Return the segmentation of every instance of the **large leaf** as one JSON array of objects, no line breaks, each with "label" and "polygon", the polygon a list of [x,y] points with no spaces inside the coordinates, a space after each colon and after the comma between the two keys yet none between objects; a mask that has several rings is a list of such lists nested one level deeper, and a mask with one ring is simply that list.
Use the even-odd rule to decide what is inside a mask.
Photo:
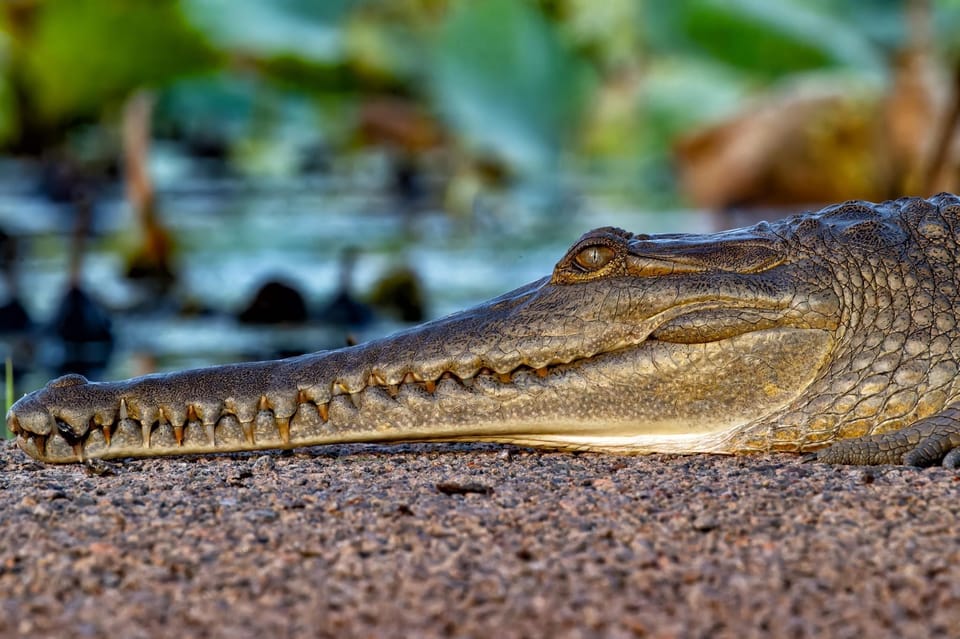
[{"label": "large leaf", "polygon": [[363,0],[184,0],[184,10],[192,22],[222,48],[244,51],[260,57],[291,55],[314,61],[338,61],[343,55],[343,40],[341,22],[350,9]]},{"label": "large leaf", "polygon": [[560,150],[578,131],[586,97],[593,83],[590,68],[567,47],[551,24],[528,3],[515,0],[481,0],[459,3],[444,22],[433,57],[432,87],[439,109],[460,134],[474,147],[501,157],[524,169],[542,169],[554,162]]},{"label": "large leaf", "polygon": [[28,42],[24,44],[23,58],[35,103],[43,116],[51,121],[97,113],[105,102],[121,98],[134,88],[165,83],[178,76],[210,66],[216,57],[205,41],[183,20],[176,2],[151,0],[70,0],[46,2],[39,7],[35,28]]},{"label": "large leaf", "polygon": [[650,3],[645,10],[645,30],[648,40],[660,51],[697,52],[740,69],[772,78],[787,73],[827,67],[847,66],[869,71],[881,71],[886,63],[881,54],[858,24],[834,13],[833,4],[842,5],[846,3],[820,3],[807,0],[684,0],[672,3]]}]

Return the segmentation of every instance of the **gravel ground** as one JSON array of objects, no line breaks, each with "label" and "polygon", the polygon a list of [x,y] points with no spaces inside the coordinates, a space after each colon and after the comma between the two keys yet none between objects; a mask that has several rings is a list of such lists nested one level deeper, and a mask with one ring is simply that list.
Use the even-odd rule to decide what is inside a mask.
[{"label": "gravel ground", "polygon": [[830,637],[958,636],[960,632],[960,473],[941,469],[859,468],[803,464],[797,457],[638,457],[538,452],[489,446],[338,447],[267,455],[131,461],[94,466],[50,466],[34,463],[9,444],[0,446],[3,545],[0,551],[0,635],[103,637],[471,636]]}]

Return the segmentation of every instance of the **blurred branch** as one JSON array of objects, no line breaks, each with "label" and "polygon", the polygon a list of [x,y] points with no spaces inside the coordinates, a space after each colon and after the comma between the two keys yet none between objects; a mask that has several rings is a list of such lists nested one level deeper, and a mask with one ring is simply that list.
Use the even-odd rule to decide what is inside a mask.
[{"label": "blurred branch", "polygon": [[948,111],[934,135],[934,146],[923,171],[923,194],[929,194],[939,189],[938,184],[945,183],[945,188],[956,188],[956,178],[952,179],[948,176],[951,162],[951,151],[954,147],[960,122],[960,65],[955,65],[953,72],[952,92]]}]

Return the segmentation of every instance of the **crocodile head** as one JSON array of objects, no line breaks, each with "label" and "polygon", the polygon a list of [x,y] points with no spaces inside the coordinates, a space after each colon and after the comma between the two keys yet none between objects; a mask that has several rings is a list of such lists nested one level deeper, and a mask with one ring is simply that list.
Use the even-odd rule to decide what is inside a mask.
[{"label": "crocodile head", "polygon": [[[887,209],[850,202],[818,213],[711,235],[639,235],[608,227],[586,233],[557,263],[551,275],[478,306],[378,340],[348,348],[282,360],[208,368],[107,383],[91,383],[76,375],[61,379],[15,403],[7,421],[28,453],[50,461],[69,461],[88,456],[110,457],[244,449],[360,441],[492,441],[585,449],[609,449],[638,452],[733,452],[748,448],[802,448],[795,430],[786,443],[745,443],[743,433],[784,418],[801,430],[815,417],[799,410],[834,385],[834,377],[850,371],[859,348],[875,359],[881,355],[862,335],[899,320],[896,307],[871,311],[870,302],[884,296],[912,239],[900,216],[901,204],[888,202]],[[847,394],[863,392],[868,371],[852,381]],[[807,441],[820,445],[838,433],[832,425],[824,437]],[[899,312],[911,322],[909,303]]]}]

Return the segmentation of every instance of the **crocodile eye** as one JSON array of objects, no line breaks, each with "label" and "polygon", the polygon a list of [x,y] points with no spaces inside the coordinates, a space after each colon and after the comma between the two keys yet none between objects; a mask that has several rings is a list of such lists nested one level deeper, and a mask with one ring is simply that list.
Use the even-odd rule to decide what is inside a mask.
[{"label": "crocodile eye", "polygon": [[586,248],[577,253],[574,259],[575,264],[585,271],[594,271],[599,269],[606,265],[612,260],[615,255],[615,251],[610,247],[602,245],[594,245]]}]

